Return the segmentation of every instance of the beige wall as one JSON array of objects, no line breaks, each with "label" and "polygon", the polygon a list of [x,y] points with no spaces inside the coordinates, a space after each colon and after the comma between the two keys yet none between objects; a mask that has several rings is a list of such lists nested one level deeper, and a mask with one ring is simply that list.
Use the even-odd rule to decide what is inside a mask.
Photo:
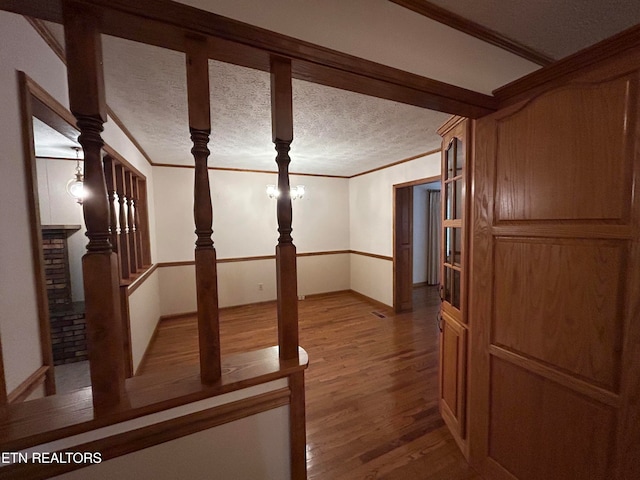
[{"label": "beige wall", "polygon": [[[399,184],[440,175],[440,153],[438,152],[427,156],[368,174],[352,178],[349,185],[350,233],[350,249],[389,257],[393,257],[393,186]],[[390,261],[351,255],[351,289],[361,293],[388,305],[393,304],[393,265]],[[366,272],[371,268],[371,274]]]}]

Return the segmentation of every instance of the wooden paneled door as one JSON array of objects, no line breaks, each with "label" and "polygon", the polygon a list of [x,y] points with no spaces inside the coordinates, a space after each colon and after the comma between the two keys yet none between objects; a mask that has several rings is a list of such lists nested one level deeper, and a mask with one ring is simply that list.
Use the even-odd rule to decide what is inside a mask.
[{"label": "wooden paneled door", "polygon": [[469,453],[466,437],[467,358],[469,325],[467,321],[466,302],[467,224],[466,215],[468,166],[470,159],[470,121],[459,117],[454,117],[438,130],[443,138],[442,161],[442,198],[441,280],[440,293],[442,302],[438,322],[440,332],[440,366],[439,370],[440,388],[439,405],[441,414],[465,456]]},{"label": "wooden paneled door", "polygon": [[639,231],[640,219],[638,123],[638,71],[624,73],[608,64],[556,89],[546,91],[475,122],[473,229],[469,320],[472,324],[470,359],[470,434],[471,460],[488,478],[529,480],[598,479],[640,479],[640,367],[639,276],[640,268]]},{"label": "wooden paneled door", "polygon": [[413,293],[413,186],[404,186],[394,189],[394,202],[395,208],[394,223],[394,311],[399,312],[411,311],[413,307],[412,297]]}]

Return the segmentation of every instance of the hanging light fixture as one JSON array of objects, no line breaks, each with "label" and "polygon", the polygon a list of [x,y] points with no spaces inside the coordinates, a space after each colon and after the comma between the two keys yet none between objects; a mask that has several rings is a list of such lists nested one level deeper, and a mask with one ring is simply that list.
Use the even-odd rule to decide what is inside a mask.
[{"label": "hanging light fixture", "polygon": [[[290,195],[292,200],[301,199],[305,193],[305,189],[304,185],[298,185],[290,188]],[[266,192],[269,198],[273,199],[276,198],[276,199],[280,196],[280,192],[276,185],[266,185]]]},{"label": "hanging light fixture", "polygon": [[71,179],[67,182],[66,189],[68,194],[75,199],[78,204],[82,205],[85,196],[84,185],[84,177],[81,169],[79,155],[80,147],[71,147],[75,150],[76,156],[76,170],[75,177]]}]

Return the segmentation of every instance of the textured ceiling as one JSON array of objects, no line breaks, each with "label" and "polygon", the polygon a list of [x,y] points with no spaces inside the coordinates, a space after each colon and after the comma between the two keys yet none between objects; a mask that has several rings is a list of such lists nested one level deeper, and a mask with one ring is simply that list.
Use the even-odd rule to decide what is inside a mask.
[{"label": "textured ceiling", "polygon": [[[478,91],[487,92],[536,68],[524,60],[385,0],[326,0],[322,2],[293,0],[182,0],[182,2],[298,38]],[[435,130],[449,115],[301,81],[294,80],[294,135],[291,170],[295,172],[349,176],[438,148],[440,142]],[[107,101],[155,163],[192,165],[186,105],[186,77],[183,54],[107,36],[103,40]],[[432,0],[438,5],[550,56],[558,58],[579,50],[640,21],[640,2],[636,0],[506,1],[488,0]],[[218,62],[210,61],[212,125],[210,166],[274,171],[275,152],[271,140],[269,77],[266,73]],[[63,43],[62,26],[50,24],[51,31]]]},{"label": "textured ceiling", "polygon": [[[438,148],[441,143],[435,129],[448,118],[446,114],[297,80],[293,80],[294,138],[290,155],[292,172],[348,176]],[[107,101],[154,161],[160,163],[192,165],[188,124],[185,60],[183,54],[112,37],[103,37]],[[270,89],[268,73],[210,60],[212,130],[210,142],[210,166],[247,169],[275,170],[275,151],[271,139]]]},{"label": "textured ceiling", "polygon": [[502,34],[507,37],[555,59],[560,59],[598,42],[640,22],[640,0],[508,0],[428,0],[432,3]]}]

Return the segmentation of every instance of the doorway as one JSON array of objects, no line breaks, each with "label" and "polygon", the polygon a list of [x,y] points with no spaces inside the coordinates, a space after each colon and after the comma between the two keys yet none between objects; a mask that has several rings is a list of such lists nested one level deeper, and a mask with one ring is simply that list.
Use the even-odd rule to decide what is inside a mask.
[{"label": "doorway", "polygon": [[393,260],[394,312],[405,312],[413,310],[413,290],[415,286],[431,285],[439,283],[440,230],[440,177],[436,176],[396,185],[394,185],[394,226],[393,230],[394,252]]}]

